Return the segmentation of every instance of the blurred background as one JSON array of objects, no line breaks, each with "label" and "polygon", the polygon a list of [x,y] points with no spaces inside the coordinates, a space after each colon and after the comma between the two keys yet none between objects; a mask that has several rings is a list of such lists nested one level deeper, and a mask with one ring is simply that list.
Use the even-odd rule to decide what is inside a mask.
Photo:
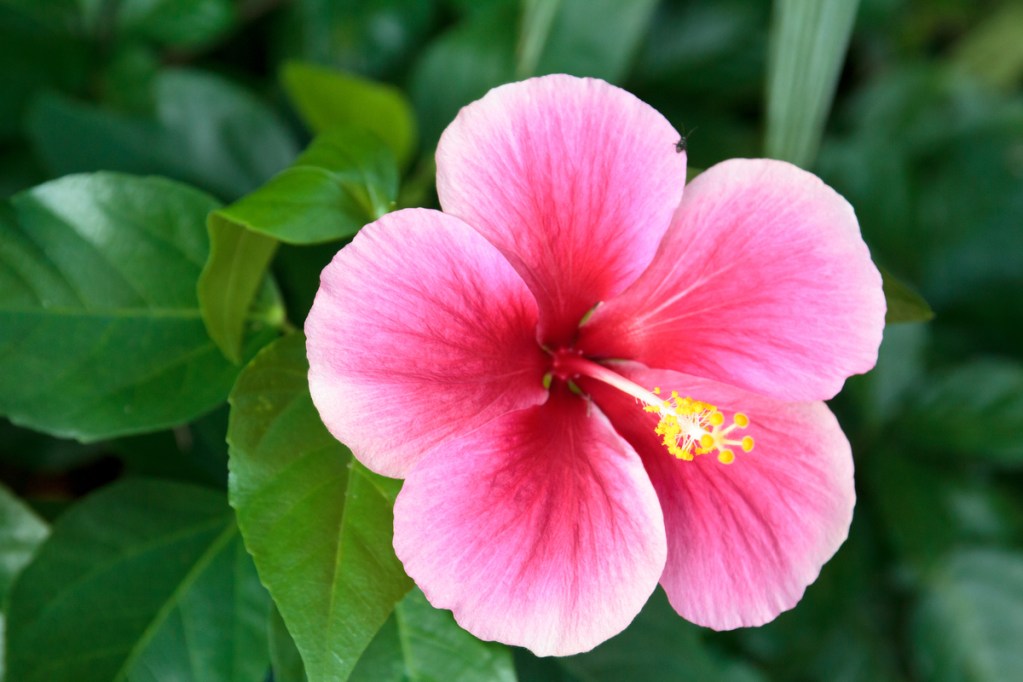
[{"label": "blurred background", "polygon": [[[689,164],[698,170],[730,157],[776,155],[812,169],[852,202],[874,257],[887,274],[891,314],[877,369],[851,381],[832,405],[854,446],[859,501],[849,539],[796,608],[765,627],[728,633],[707,632],[679,620],[659,592],[627,632],[584,656],[554,661],[515,651],[515,667],[521,680],[1023,680],[1023,674],[1023,284],[1023,3],[1008,0],[867,0],[824,4],[831,9],[800,13],[793,2],[734,0],[179,0],[0,0],[0,197],[68,173],[102,170],[161,175],[187,182],[229,202],[253,190],[291,162],[311,137],[279,78],[283,64],[296,59],[391,84],[410,97],[419,133],[416,151],[405,167],[399,203],[434,205],[432,147],[459,108],[495,85],[535,73],[562,72],[603,77],[637,94],[688,135]],[[221,490],[226,484],[226,406],[179,429],[82,445],[0,422],[0,479],[44,520],[52,520],[82,496],[123,476],[139,475],[187,481]],[[324,265],[341,244],[282,247],[272,264],[292,322],[300,327]]]}]

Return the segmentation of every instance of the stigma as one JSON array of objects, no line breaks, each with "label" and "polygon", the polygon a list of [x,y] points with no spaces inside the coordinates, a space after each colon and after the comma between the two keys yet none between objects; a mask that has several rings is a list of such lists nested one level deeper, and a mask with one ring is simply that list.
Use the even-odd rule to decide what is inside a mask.
[{"label": "stigma", "polygon": [[[749,416],[740,412],[733,413],[730,423],[726,425],[725,415],[713,405],[688,397],[681,396],[673,390],[669,398],[652,403],[648,401],[643,410],[660,415],[654,432],[662,438],[662,443],[669,453],[681,460],[692,461],[695,457],[716,452],[718,461],[723,464],[734,463],[736,447],[747,453],[754,449],[754,441],[751,436],[733,437],[734,431],[746,429],[750,424]],[[660,395],[660,389],[655,387],[653,393]]]}]

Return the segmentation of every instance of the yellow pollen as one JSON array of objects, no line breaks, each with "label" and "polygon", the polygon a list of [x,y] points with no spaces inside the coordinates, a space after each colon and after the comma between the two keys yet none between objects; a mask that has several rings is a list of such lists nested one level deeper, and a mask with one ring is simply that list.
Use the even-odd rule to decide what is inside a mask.
[{"label": "yellow pollen", "polygon": [[[670,454],[683,461],[691,461],[696,457],[717,451],[717,460],[723,464],[732,464],[735,459],[735,451],[730,447],[739,447],[744,453],[752,452],[755,440],[749,435],[738,439],[728,437],[734,430],[747,428],[751,422],[746,414],[739,412],[734,413],[729,425],[725,427],[725,415],[713,405],[687,397],[680,396],[677,391],[672,391],[670,397],[644,406],[645,411],[658,414],[661,418],[655,428],[655,433],[662,438],[662,442]],[[660,395],[660,387],[652,389],[655,395]]]}]

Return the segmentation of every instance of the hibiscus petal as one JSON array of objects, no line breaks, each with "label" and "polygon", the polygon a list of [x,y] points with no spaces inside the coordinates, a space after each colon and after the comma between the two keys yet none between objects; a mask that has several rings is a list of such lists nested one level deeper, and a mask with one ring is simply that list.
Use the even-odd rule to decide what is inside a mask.
[{"label": "hibiscus petal", "polygon": [[402,477],[425,450],[453,434],[464,432],[508,411],[542,403],[548,395],[542,384],[545,356],[535,341],[536,304],[523,282],[497,250],[463,222],[434,210],[410,209],[392,213],[367,226],[324,269],[316,298],[305,325],[311,394],[325,424],[369,468],[384,475]]},{"label": "hibiscus petal", "polygon": [[816,579],[822,566],[846,539],[855,500],[851,449],[834,416],[823,403],[784,403],[710,381],[672,372],[637,369],[622,372],[638,384],[665,388],[717,406],[729,418],[736,410],[749,416],[750,426],[739,434],[753,436],[756,445],[750,453],[735,447],[736,459],[731,465],[721,464],[712,453],[696,457],[693,461],[681,461],[669,454],[653,431],[658,418],[642,411],[633,399],[590,379],[583,384],[620,433],[639,453],[661,501],[668,541],[668,558],[661,582],[674,608],[689,621],[719,630],[764,624],[799,602],[806,587]]},{"label": "hibiscus petal", "polygon": [[885,304],[879,275],[862,240],[853,210],[843,198],[813,175],[781,161],[740,159],[718,164],[697,177],[689,186],[654,261],[628,291],[600,307],[582,331],[581,345],[590,355],[637,360],[650,367],[661,367],[717,380],[785,400],[818,400],[835,396],[848,376],[867,371],[875,364],[884,324]]},{"label": "hibiscus petal", "polygon": [[435,607],[452,610],[460,625],[478,637],[527,647],[539,655],[565,655],[586,651],[627,627],[655,588],[664,565],[666,551],[663,520],[653,488],[636,453],[614,431],[604,416],[578,397],[555,389],[549,403],[502,416],[472,433],[441,445],[411,469],[395,506],[394,547],[405,568]]},{"label": "hibiscus petal", "polygon": [[437,188],[443,210],[464,219],[497,246],[508,258],[536,296],[540,311],[543,342],[558,345],[570,341],[582,316],[595,304],[625,289],[648,265],[681,197],[685,175],[685,155],[674,150],[680,136],[661,114],[625,91],[599,80],[553,75],[498,87],[463,109],[441,138],[437,151]]}]

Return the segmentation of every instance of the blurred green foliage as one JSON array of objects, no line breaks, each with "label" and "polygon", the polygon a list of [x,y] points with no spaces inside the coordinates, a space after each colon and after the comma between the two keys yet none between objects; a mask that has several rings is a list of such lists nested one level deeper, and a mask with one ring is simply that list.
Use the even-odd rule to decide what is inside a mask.
[{"label": "blurred green foliage", "polygon": [[[803,3],[733,0],[0,0],[0,411],[18,425],[0,421],[0,629],[10,681],[133,679],[145,667],[154,679],[255,680],[302,681],[304,659],[320,679],[501,680],[593,681],[627,679],[915,681],[1017,679],[1023,663],[1023,343],[1023,12],[1013,0],[868,0],[824,3],[815,15]],[[302,389],[303,359],[292,335],[265,349],[247,370],[241,364],[282,330],[301,326],[326,261],[363,223],[398,205],[431,205],[435,141],[459,108],[504,81],[558,71],[602,77],[633,91],[688,133],[689,165],[702,169],[729,157],[778,154],[809,166],[851,201],[874,257],[884,269],[891,311],[878,367],[852,380],[832,404],[854,446],[859,501],[849,539],[796,608],[762,628],[715,634],[679,620],[659,592],[627,631],[588,654],[557,661],[477,641],[430,607],[388,560],[389,491],[323,432]],[[302,461],[290,474],[336,504],[317,507],[282,485],[273,469],[289,456]],[[334,597],[351,601],[352,620],[303,613],[302,603]],[[26,317],[17,311],[33,304],[62,306],[67,315]],[[352,582],[384,596],[370,608],[352,601]],[[288,564],[296,538],[317,549],[303,566]],[[117,317],[118,329],[88,322],[98,314]],[[337,547],[348,542],[367,555],[342,558]],[[231,444],[231,505],[228,510],[227,438]],[[284,534],[274,527],[277,510],[290,517]],[[230,427],[224,402],[238,374],[233,399]],[[158,226],[173,239],[157,245],[150,234]],[[346,642],[342,659],[328,655],[337,641]],[[272,611],[254,568],[278,604]],[[241,549],[239,526],[256,561]],[[114,229],[119,240],[92,239]],[[309,576],[296,589],[291,572]],[[67,173],[105,173],[60,180]]]}]

